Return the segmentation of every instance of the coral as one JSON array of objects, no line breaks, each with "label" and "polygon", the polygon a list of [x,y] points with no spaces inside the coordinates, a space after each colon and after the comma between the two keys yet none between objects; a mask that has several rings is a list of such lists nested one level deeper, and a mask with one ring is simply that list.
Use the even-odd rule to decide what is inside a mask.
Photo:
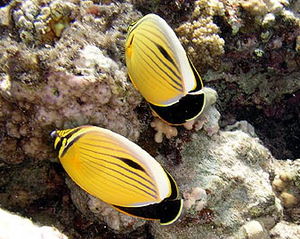
[{"label": "coral", "polygon": [[271,238],[278,239],[298,239],[300,234],[300,226],[296,224],[291,223],[284,221],[280,222],[270,231]]},{"label": "coral", "polygon": [[275,17],[279,15],[279,16],[283,17],[285,21],[292,21],[299,25],[300,23],[299,19],[289,10],[285,8],[285,7],[289,5],[291,3],[287,0],[253,0],[249,1],[245,0],[241,0],[240,3],[241,7],[255,17],[256,22],[264,27],[268,28],[269,27],[274,25],[276,21],[275,22]]},{"label": "coral", "polygon": [[[10,146],[2,149],[1,156],[7,162],[20,162],[25,158],[20,156],[22,150],[28,156],[40,159],[49,158],[50,151],[47,140],[48,133],[55,128],[63,128],[86,124],[100,125],[127,136],[135,141],[138,137],[139,124],[133,110],[140,101],[140,97],[127,80],[126,72],[119,62],[114,60],[106,54],[109,48],[120,47],[116,41],[121,34],[122,25],[118,25],[119,32],[116,27],[106,34],[98,31],[96,41],[77,34],[85,26],[87,32],[94,32],[95,23],[83,23],[78,21],[69,27],[68,34],[63,34],[58,42],[52,47],[46,47],[36,51],[32,51],[23,44],[14,42],[7,38],[0,43],[2,55],[0,67],[2,72],[0,80],[0,92],[3,97],[1,107],[10,109],[3,109],[1,118],[5,124],[7,137],[2,142],[3,146],[9,142]],[[127,16],[127,25],[131,22],[131,16]],[[127,5],[125,4],[119,11],[125,11]],[[72,41],[72,46],[68,49],[68,43]],[[12,13],[20,11],[16,9]]]},{"label": "coral", "polygon": [[[224,6],[222,2],[218,0],[199,0],[195,2],[195,7],[190,20],[187,22],[179,26],[176,30],[180,40],[186,48],[188,55],[190,55],[194,64],[202,69],[204,66],[208,65],[212,67],[216,67],[220,56],[224,53],[224,40],[218,35],[219,31],[219,27],[213,22],[213,17],[218,15],[220,16],[224,15]],[[199,53],[201,53],[201,57],[199,57]]]},{"label": "coral", "polygon": [[[12,1],[8,7],[13,21],[0,21],[0,24],[7,26],[0,43],[0,125],[1,147],[0,154],[1,166],[0,171],[1,179],[15,178],[12,182],[6,181],[1,184],[1,204],[18,211],[23,207],[28,209],[25,213],[39,219],[39,213],[47,215],[51,218],[57,218],[48,212],[37,212],[32,205],[38,207],[36,200],[47,201],[46,207],[50,207],[48,203],[55,199],[47,199],[51,194],[46,196],[42,190],[49,190],[42,180],[49,183],[48,175],[44,171],[34,179],[30,175],[35,175],[36,165],[40,162],[51,160],[57,160],[49,134],[56,128],[61,129],[86,124],[98,125],[110,129],[135,141],[139,138],[140,124],[133,109],[140,103],[141,98],[127,79],[126,71],[123,60],[123,48],[127,26],[140,16],[138,12],[134,11],[129,3],[103,3],[96,4],[91,1]],[[58,212],[62,218],[50,224],[73,224],[75,210],[69,202],[69,211],[63,210]],[[4,169],[11,168],[15,163],[19,170],[13,170],[14,173],[18,172],[22,175],[15,174],[11,177],[12,171]],[[74,228],[68,228],[68,232],[79,237]],[[24,183],[32,188],[18,188]],[[30,161],[33,166],[23,171]],[[36,186],[32,186],[32,182],[37,182]],[[131,224],[131,220],[127,220],[127,224]],[[59,174],[64,175],[62,169]],[[55,200],[61,199],[57,195]],[[64,213],[68,214],[64,220]],[[10,193],[16,196],[11,198]],[[89,217],[94,218],[91,212]],[[59,185],[52,183],[54,187]],[[85,201],[87,207],[89,201]],[[27,175],[26,179],[21,177]],[[102,217],[103,223],[106,219]],[[126,222],[121,218],[122,223]]]},{"label": "coral", "polygon": [[[298,97],[298,92],[300,88],[299,77],[299,58],[297,50],[297,38],[299,34],[299,18],[295,1],[281,1],[277,0],[271,1],[253,1],[223,1],[225,14],[226,15],[213,19],[220,29],[220,35],[225,41],[225,52],[222,57],[222,61],[217,70],[211,68],[202,76],[205,84],[214,87],[219,95],[218,108],[222,116],[221,126],[232,124],[240,120],[246,120],[253,125],[258,136],[263,140],[266,145],[270,145],[270,149],[275,157],[295,159],[299,157],[297,146],[298,142],[290,146],[282,144],[282,142],[294,142],[294,136],[299,130],[297,123],[298,107],[294,102]],[[230,20],[230,16],[234,16],[234,25]],[[255,7],[257,3],[264,6]],[[293,119],[291,123],[291,114]]]},{"label": "coral", "polygon": [[169,139],[177,136],[178,132],[176,128],[176,127],[171,126],[162,121],[158,118],[155,118],[151,123],[151,127],[155,129],[155,131],[157,131],[154,137],[155,141],[155,142],[160,143],[163,141],[163,136],[165,135],[167,139]]},{"label": "coral", "polygon": [[291,220],[291,221],[295,223],[299,223],[300,221],[299,207],[300,197],[300,159],[293,161],[286,160],[288,161],[282,161],[277,162],[277,166],[275,172],[275,177],[272,183],[274,190],[278,196],[281,201],[284,208],[284,214],[288,216]]},{"label": "coral", "polygon": [[[259,231],[250,232],[256,235],[261,233],[265,235],[265,226],[261,223],[271,221],[276,221],[281,217],[282,209],[272,190],[269,179],[274,159],[266,148],[260,144],[258,138],[253,138],[246,134],[240,131],[226,132],[220,130],[219,134],[209,137],[202,133],[198,132],[192,135],[193,140],[185,145],[181,153],[182,157],[182,164],[175,167],[169,167],[169,170],[177,181],[184,197],[185,213],[177,224],[166,228],[153,225],[152,230],[155,238],[170,238],[174,237],[183,238],[217,238],[221,237],[228,238],[233,235],[238,236],[244,230],[244,226],[248,220],[253,220],[260,221],[254,225],[261,225]],[[246,238],[241,236],[236,238]]]},{"label": "coral", "polygon": [[251,221],[246,223],[243,227],[244,232],[245,234],[245,238],[252,239],[268,239],[270,238],[267,231],[261,223],[255,220],[253,220]]},{"label": "coral", "polygon": [[78,11],[78,7],[71,1],[63,1],[59,0],[53,1],[48,0],[44,1],[32,0],[26,0],[19,4],[11,3],[12,13],[12,18],[19,32],[20,37],[24,43],[31,45],[34,44],[52,44],[56,40],[61,37],[62,32],[70,25],[71,21],[75,19]]},{"label": "coral", "polygon": [[264,15],[269,12],[275,13],[281,11],[283,8],[284,7],[283,2],[285,2],[285,4],[288,4],[288,1],[284,0],[285,1],[271,0],[253,0],[249,1],[243,0],[241,2],[241,6],[246,10],[250,12],[251,14],[256,15]]},{"label": "coral", "polygon": [[195,121],[195,125],[194,127],[196,131],[202,129],[209,135],[207,136],[212,136],[218,132],[219,130],[219,121],[221,115],[214,105],[204,111]]},{"label": "coral", "polygon": [[191,192],[183,192],[184,204],[185,209],[189,210],[192,206],[196,208],[192,209],[197,212],[201,211],[207,204],[207,194],[205,190],[199,187],[196,187],[192,189]]}]

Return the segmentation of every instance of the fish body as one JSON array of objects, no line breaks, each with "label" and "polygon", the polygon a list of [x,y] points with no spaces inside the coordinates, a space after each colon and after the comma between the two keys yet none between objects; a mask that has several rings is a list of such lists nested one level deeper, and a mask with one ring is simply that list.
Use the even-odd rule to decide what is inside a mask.
[{"label": "fish body", "polygon": [[164,121],[172,125],[179,125],[194,119],[200,115],[203,110],[205,103],[205,95],[202,90],[203,84],[200,76],[189,59],[179,40],[174,32],[164,19],[154,14],[148,14],[129,27],[125,45],[125,58],[129,76],[135,88],[139,91],[149,104],[152,110]]},{"label": "fish body", "polygon": [[90,194],[111,205],[118,210],[126,214],[152,220],[160,220],[161,224],[170,224],[176,220],[180,215],[182,208],[182,200],[178,198],[178,188],[173,178],[162,167],[158,162],[145,151],[137,145],[126,138],[109,130],[94,126],[82,126],[77,128],[53,131],[51,135],[55,138],[54,147],[58,152],[59,159],[64,168],[73,181]]}]

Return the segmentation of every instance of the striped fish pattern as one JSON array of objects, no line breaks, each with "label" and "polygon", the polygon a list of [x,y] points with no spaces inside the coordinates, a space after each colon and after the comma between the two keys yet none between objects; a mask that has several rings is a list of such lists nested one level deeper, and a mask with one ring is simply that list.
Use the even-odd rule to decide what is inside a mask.
[{"label": "striped fish pattern", "polygon": [[[125,45],[125,58],[129,76],[133,84],[141,93],[145,99],[149,102],[152,109],[164,120],[172,124],[181,124],[188,120],[194,118],[200,114],[203,108],[204,102],[204,95],[201,90],[203,86],[201,78],[192,64],[189,60],[183,47],[174,32],[164,20],[155,14],[148,14],[129,27],[128,33]],[[162,115],[157,107],[163,107],[163,111],[170,109],[172,115],[178,113],[179,108],[188,111],[187,119],[172,119],[168,120],[168,116]],[[179,102],[184,98],[191,95],[201,95],[200,97],[193,97],[188,103],[195,101],[195,98],[199,101],[195,112],[189,114],[190,109]],[[180,103],[180,106],[175,105]]]},{"label": "striped fish pattern", "polygon": [[[90,194],[110,204],[120,211],[130,215],[141,217],[148,219],[159,219],[162,223],[169,224],[179,217],[182,206],[182,200],[178,199],[178,189],[175,182],[171,176],[162,168],[160,164],[145,151],[135,144],[124,137],[106,129],[93,126],[82,126],[77,128],[64,130],[56,130],[51,135],[55,138],[54,147],[58,152],[58,156],[64,168],[71,178],[75,182],[83,189]],[[175,205],[171,208],[177,212],[163,220],[157,211],[166,210],[160,206],[162,202],[164,204]],[[155,215],[153,212],[144,212],[147,207],[151,206],[153,211],[153,204],[156,209]]]}]

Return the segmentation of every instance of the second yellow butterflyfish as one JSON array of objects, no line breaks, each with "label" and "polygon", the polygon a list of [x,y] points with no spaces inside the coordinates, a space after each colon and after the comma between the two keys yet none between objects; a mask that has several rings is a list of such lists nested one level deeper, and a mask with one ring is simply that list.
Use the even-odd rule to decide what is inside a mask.
[{"label": "second yellow butterflyfish", "polygon": [[76,128],[64,130],[57,130],[52,132],[51,136],[55,138],[54,147],[58,152],[58,157],[65,170],[75,183],[76,183],[85,191],[111,205],[118,210],[129,215],[151,220],[159,220],[161,224],[165,225],[170,224],[177,220],[181,213],[183,203],[179,196],[178,188],[172,176],[152,157],[145,151],[137,145],[126,138],[109,130],[93,126],[82,126]]}]

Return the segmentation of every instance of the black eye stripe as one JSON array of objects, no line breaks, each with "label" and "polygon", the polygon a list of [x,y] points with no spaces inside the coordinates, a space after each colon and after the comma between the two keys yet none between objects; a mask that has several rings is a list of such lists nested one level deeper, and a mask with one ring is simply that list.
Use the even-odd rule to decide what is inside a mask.
[{"label": "black eye stripe", "polygon": [[62,146],[62,140],[60,139],[55,148],[55,150],[60,151],[60,149]]},{"label": "black eye stripe", "polygon": [[62,153],[60,157],[63,157],[70,147],[81,138],[84,134],[80,134],[80,135],[76,137],[69,142],[69,140],[67,140],[71,137],[65,138],[64,137],[64,141],[65,145],[64,143],[64,148]]},{"label": "black eye stripe", "polygon": [[65,154],[65,153],[67,150],[74,142],[68,142],[71,136],[73,135],[80,130],[81,130],[80,126],[79,128],[77,128],[71,131],[67,134],[63,136],[60,136],[58,132],[58,134],[56,133],[57,134],[56,139],[58,136],[59,140],[55,148],[59,153],[63,145],[63,147],[65,147],[63,151],[62,155]]}]

